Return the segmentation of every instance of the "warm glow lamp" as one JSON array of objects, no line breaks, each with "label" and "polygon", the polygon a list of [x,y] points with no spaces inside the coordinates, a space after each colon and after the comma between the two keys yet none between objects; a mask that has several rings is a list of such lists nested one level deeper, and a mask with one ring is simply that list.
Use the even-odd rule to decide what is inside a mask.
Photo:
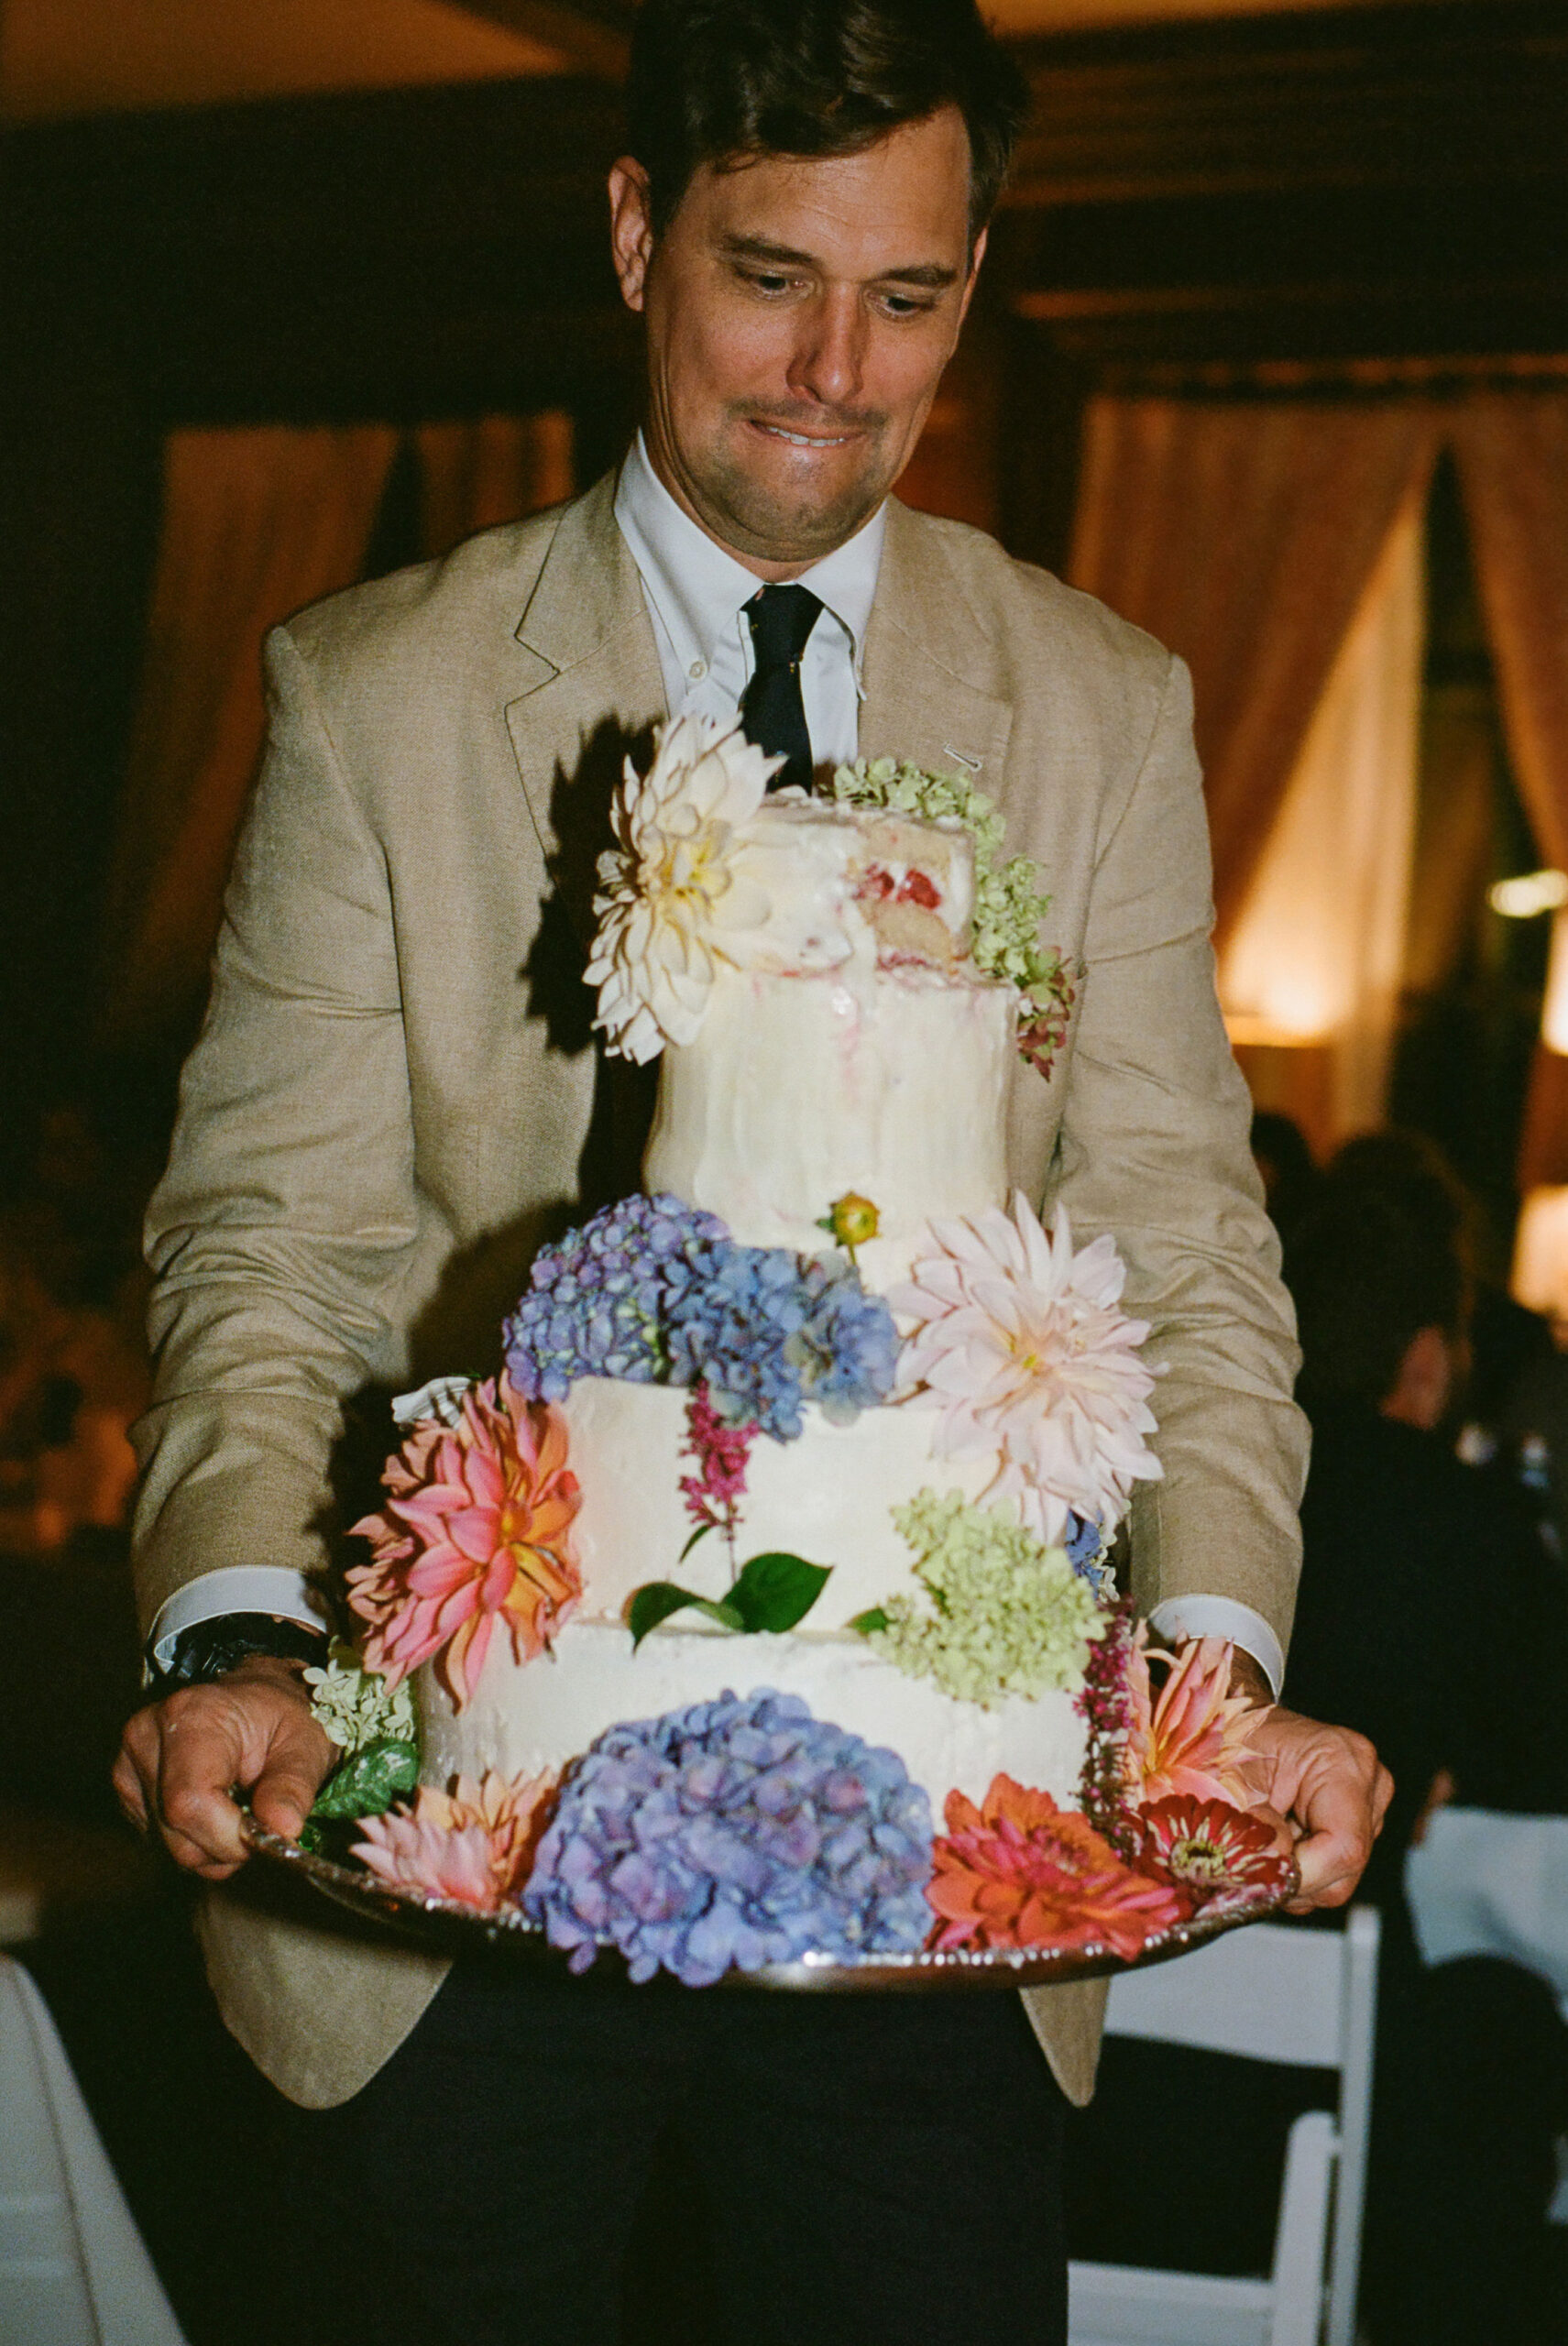
[{"label": "warm glow lamp", "polygon": [[1532,1189],[1523,1203],[1517,1233],[1511,1286],[1518,1301],[1550,1317],[1557,1327],[1568,1326],[1568,1187],[1542,1187]]}]

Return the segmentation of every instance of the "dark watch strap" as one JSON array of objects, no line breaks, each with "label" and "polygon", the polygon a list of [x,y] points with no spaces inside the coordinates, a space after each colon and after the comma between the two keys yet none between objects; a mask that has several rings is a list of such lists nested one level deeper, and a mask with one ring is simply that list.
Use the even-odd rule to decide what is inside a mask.
[{"label": "dark watch strap", "polygon": [[155,1696],[219,1679],[252,1655],[263,1655],[314,1662],[324,1658],[327,1636],[298,1621],[260,1613],[237,1613],[215,1617],[192,1624],[177,1635],[166,1663],[148,1657],[148,1686]]}]

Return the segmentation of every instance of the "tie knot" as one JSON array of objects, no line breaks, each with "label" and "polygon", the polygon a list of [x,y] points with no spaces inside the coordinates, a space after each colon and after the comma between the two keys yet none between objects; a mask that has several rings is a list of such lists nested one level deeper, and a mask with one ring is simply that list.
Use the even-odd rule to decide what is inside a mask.
[{"label": "tie knot", "polygon": [[759,674],[799,662],[823,605],[818,597],[799,584],[767,584],[745,605]]}]

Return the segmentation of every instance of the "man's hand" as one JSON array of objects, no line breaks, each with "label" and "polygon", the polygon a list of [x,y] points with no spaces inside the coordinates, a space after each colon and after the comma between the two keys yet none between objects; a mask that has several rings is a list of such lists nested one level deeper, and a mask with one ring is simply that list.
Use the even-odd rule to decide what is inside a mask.
[{"label": "man's hand", "polygon": [[1301,1893],[1287,1909],[1296,1913],[1347,1903],[1367,1862],[1393,1792],[1393,1781],[1369,1740],[1354,1730],[1325,1725],[1296,1714],[1275,1703],[1264,1673],[1252,1657],[1237,1650],[1233,1660],[1231,1692],[1246,1695],[1267,1715],[1256,1727],[1249,1744],[1270,1771],[1267,1804],[1284,1819],[1297,1837],[1296,1855],[1301,1876]]},{"label": "man's hand", "polygon": [[127,1815],[144,1832],[156,1824],[177,1862],[208,1880],[220,1881],[235,1873],[247,1856],[233,1791],[246,1791],[258,1822],[278,1834],[296,1838],[323,1781],[339,1754],[313,1716],[298,1665],[267,1656],[252,1656],[214,1683],[182,1689],[135,1713],[126,1728],[112,1775],[116,1793]]}]

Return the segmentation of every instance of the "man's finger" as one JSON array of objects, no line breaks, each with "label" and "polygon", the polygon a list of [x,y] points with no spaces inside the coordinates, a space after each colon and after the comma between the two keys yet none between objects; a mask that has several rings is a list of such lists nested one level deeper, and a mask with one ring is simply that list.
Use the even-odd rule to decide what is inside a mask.
[{"label": "man's finger", "polygon": [[202,1870],[215,1865],[230,1871],[245,1861],[248,1853],[241,1833],[240,1811],[226,1788],[192,1770],[189,1753],[167,1746],[158,1792],[158,1814],[171,1851],[178,1861]]},{"label": "man's finger", "polygon": [[288,1752],[270,1759],[251,1792],[251,1808],[259,1825],[289,1839],[297,1839],[319,1790],[320,1775],[302,1756]]},{"label": "man's finger", "polygon": [[147,1793],[140,1770],[129,1749],[127,1740],[117,1754],[111,1773],[113,1787],[125,1814],[141,1832],[148,1832],[150,1821]]}]

